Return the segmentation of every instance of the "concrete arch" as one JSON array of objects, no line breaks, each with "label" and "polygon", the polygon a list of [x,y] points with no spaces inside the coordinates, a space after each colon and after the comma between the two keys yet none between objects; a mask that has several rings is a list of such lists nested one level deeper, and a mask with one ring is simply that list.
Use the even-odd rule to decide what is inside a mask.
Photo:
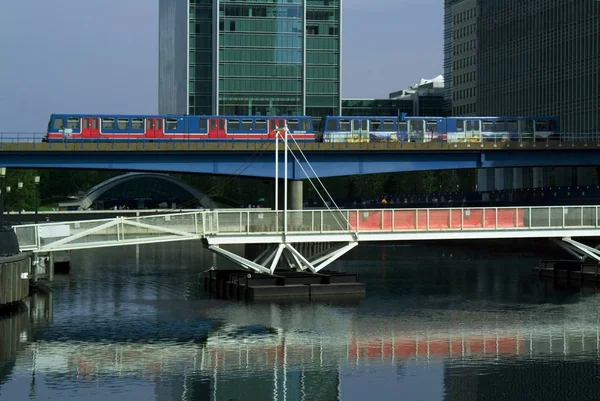
[{"label": "concrete arch", "polygon": [[[197,200],[200,206],[208,209],[218,207],[214,201],[197,189],[176,178],[169,175],[157,173],[128,173],[123,175],[111,178],[91,188],[81,201],[81,208],[85,210],[91,206],[104,195],[117,188],[124,185],[131,184],[136,181],[143,180],[169,186],[173,186],[189,196],[189,200]],[[145,194],[140,194],[141,197],[151,195],[149,192]],[[148,187],[147,191],[152,193],[153,187]]]}]

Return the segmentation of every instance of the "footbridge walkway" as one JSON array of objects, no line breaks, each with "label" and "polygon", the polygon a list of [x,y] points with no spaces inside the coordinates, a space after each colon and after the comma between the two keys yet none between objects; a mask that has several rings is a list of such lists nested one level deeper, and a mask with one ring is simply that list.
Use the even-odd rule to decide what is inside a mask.
[{"label": "footbridge walkway", "polygon": [[[555,206],[549,207],[398,209],[372,209],[277,211],[261,209],[250,209],[242,211],[200,211],[159,215],[25,225],[14,226],[22,250],[45,256],[57,251],[201,239],[209,249],[248,270],[273,274],[280,261],[285,262],[291,267],[316,273],[362,242],[381,241],[522,238],[557,238],[560,245],[579,259],[590,258],[600,261],[600,251],[572,239],[572,237],[600,237],[600,206]],[[222,248],[229,244],[263,244],[266,249],[257,259],[249,260]],[[297,244],[326,243],[333,245],[329,250],[312,255],[302,255]]]}]

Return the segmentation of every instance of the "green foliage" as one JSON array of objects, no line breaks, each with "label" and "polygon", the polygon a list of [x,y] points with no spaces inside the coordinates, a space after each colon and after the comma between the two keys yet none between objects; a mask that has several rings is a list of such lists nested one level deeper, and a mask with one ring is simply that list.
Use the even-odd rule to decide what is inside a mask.
[{"label": "green foliage", "polygon": [[[322,179],[330,194],[335,198],[363,197],[368,198],[379,198],[386,194],[432,193],[443,191],[474,191],[476,179],[476,170],[443,170],[339,177]],[[94,186],[108,179],[126,173],[114,171],[30,170],[18,169],[7,169],[7,175],[3,187],[11,186],[11,193],[5,193],[5,204],[9,210],[18,210],[18,202],[19,196],[23,210],[34,210],[36,189],[34,183],[34,176],[40,175],[38,206],[43,205],[49,208],[70,196],[84,194]],[[265,206],[274,206],[274,181],[255,178],[201,175],[197,174],[173,174],[173,175],[211,197],[218,197],[233,205],[257,204],[260,198],[265,198]],[[306,179],[304,185],[304,198],[315,199],[319,197]],[[17,191],[17,182],[23,182],[23,190]],[[321,193],[323,193],[317,182],[313,181]],[[279,190],[283,193],[283,185]]]}]

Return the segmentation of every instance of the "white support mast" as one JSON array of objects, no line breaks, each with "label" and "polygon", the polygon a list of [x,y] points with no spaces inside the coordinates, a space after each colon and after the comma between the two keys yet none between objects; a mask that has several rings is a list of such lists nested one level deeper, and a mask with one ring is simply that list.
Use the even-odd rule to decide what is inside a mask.
[{"label": "white support mast", "polygon": [[287,120],[284,127],[284,226],[283,231],[284,229],[284,241],[286,241],[287,232],[288,226],[288,137]]},{"label": "white support mast", "polygon": [[[276,126],[275,133],[275,211],[277,212],[279,211],[278,204],[278,193],[279,193],[278,189],[279,167],[279,152],[278,148],[279,138],[279,132]],[[278,228],[278,213],[276,213],[276,222]]]}]

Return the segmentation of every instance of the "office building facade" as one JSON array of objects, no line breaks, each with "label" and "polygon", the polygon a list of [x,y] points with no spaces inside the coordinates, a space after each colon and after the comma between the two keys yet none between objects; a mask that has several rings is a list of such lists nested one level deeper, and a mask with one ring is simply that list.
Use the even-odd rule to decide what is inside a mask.
[{"label": "office building facade", "polygon": [[341,22],[342,0],[263,0],[256,2],[237,0],[160,0],[159,77],[159,112],[175,114],[264,115],[310,115],[316,117],[341,114]]},{"label": "office building facade", "polygon": [[446,101],[444,95],[444,79],[441,75],[431,79],[421,79],[415,84],[406,89],[399,90],[389,93],[389,99],[342,99],[342,115],[347,116],[399,116],[404,113],[410,116],[446,116],[447,112]]},{"label": "office building facade", "polygon": [[528,1],[512,0],[495,1],[479,0],[480,22],[478,26],[478,37],[479,41],[477,75],[478,86],[477,91],[478,113],[489,115],[550,115],[560,117],[561,131],[572,133],[594,133],[599,131],[600,123],[600,2],[592,0],[569,1],[559,0]]},{"label": "office building facade", "polygon": [[478,43],[477,39],[478,13],[478,0],[445,0],[444,7],[444,67],[445,97],[447,102],[449,115],[460,116],[476,115],[477,109],[477,53]]},{"label": "office building facade", "polygon": [[[597,47],[600,42],[600,2],[588,0],[575,3],[561,0],[528,1],[512,0],[445,0],[444,71],[447,85],[446,96],[451,103],[452,115],[485,115],[556,116],[560,118],[561,132],[578,135],[598,132],[600,124],[600,52]],[[485,190],[565,185],[597,185],[597,168],[546,168],[480,170],[478,188]]]}]

